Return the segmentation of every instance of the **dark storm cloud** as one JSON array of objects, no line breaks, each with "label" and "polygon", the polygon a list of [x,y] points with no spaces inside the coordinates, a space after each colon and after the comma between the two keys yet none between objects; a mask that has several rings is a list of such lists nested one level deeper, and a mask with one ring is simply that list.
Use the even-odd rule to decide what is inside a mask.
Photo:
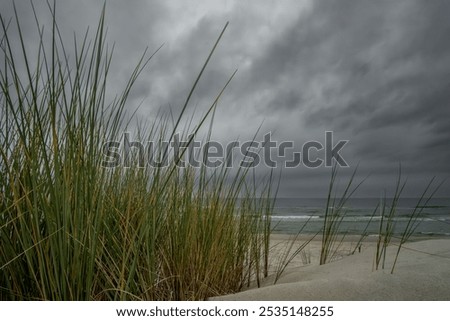
[{"label": "dark storm cloud", "polygon": [[404,1],[322,1],[317,1],[308,16],[302,16],[283,33],[253,65],[252,72],[254,86],[272,86],[274,94],[266,110],[280,109],[299,110],[302,127],[329,129],[348,137],[351,158],[382,173],[387,166],[395,173],[395,163],[403,162],[413,175],[420,173],[449,175],[450,169],[450,134],[448,123],[450,119],[450,38],[449,2],[443,1],[422,2]]},{"label": "dark storm cloud", "polygon": [[[151,52],[164,45],[145,70],[131,93],[129,107],[132,111],[141,103],[138,118],[152,120],[157,110],[170,110],[177,115],[203,63],[226,21],[230,24],[193,96],[189,111],[198,110],[203,113],[235,69],[240,69],[222,99],[215,120],[215,137],[222,141],[251,137],[262,122],[261,133],[274,132],[278,141],[293,140],[298,148],[308,139],[323,141],[325,131],[333,130],[336,138],[350,140],[342,152],[352,168],[342,172],[345,177],[360,162],[361,177],[372,172],[367,193],[377,193],[388,184],[394,183],[399,162],[419,191],[431,175],[450,176],[450,60],[450,2],[444,0],[422,1],[417,0],[377,1],[364,0],[271,2],[215,1],[107,1],[108,43],[116,43],[111,76],[110,92],[114,93],[121,88],[145,48]],[[82,34],[88,25],[94,28],[104,1],[57,1],[59,21],[69,42],[73,33]],[[297,169],[284,169],[281,194],[310,196],[325,191],[329,177],[329,169]],[[16,1],[25,29],[35,29],[28,1]],[[44,1],[35,2],[46,23],[50,21]],[[2,16],[12,16],[10,2],[1,5]],[[26,38],[30,46],[35,40],[31,31]],[[448,196],[448,185],[442,194]]]},{"label": "dark storm cloud", "polygon": [[[173,109],[178,110],[183,104],[197,76],[213,45],[225,23],[218,23],[212,18],[204,17],[184,36],[171,42],[167,50],[163,47],[160,54],[155,59],[156,64],[152,68],[155,72],[155,80],[164,82],[168,90],[164,92],[161,98],[161,103],[170,103]],[[224,84],[233,71],[222,64],[220,51],[217,56],[213,56],[209,67],[205,72],[199,83],[193,98],[194,103],[202,103],[206,105],[207,101],[211,102]]]}]

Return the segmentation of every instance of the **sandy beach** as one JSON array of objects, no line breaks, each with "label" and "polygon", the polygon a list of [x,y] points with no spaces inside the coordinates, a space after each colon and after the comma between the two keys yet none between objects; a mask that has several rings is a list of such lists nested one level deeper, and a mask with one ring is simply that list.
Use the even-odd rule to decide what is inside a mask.
[{"label": "sandy beach", "polygon": [[[272,250],[272,275],[263,281],[260,288],[253,286],[239,293],[209,299],[214,300],[331,300],[335,301],[348,300],[450,300],[450,239],[416,239],[403,245],[393,275],[391,270],[398,247],[394,239],[388,249],[386,257],[385,268],[376,270],[374,266],[376,249],[376,237],[368,238],[361,244],[361,248],[352,253],[357,244],[358,238],[347,237],[344,242],[340,245],[332,262],[324,265],[319,265],[321,243],[319,238],[310,242],[302,253],[296,256],[288,266],[276,284],[274,284],[274,272],[277,258],[286,246],[289,237],[285,235],[273,235],[271,240]],[[297,245],[301,244],[305,240],[298,240]]]}]

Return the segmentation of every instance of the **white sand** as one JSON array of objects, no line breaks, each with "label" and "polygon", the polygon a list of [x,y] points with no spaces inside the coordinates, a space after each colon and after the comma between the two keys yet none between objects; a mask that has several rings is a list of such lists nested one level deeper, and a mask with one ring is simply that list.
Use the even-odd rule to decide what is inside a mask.
[{"label": "white sand", "polygon": [[[394,273],[390,274],[397,247],[396,245],[390,246],[387,253],[385,269],[374,270],[374,263],[376,244],[373,240],[364,243],[360,252],[349,255],[349,249],[355,248],[356,241],[343,243],[338,252],[337,260],[324,265],[317,265],[320,252],[320,241],[314,241],[309,244],[303,257],[297,256],[287,268],[277,283],[273,285],[273,276],[265,279],[261,288],[254,288],[235,294],[210,299],[213,300],[360,300],[450,300],[450,239],[433,239],[406,243],[400,252]],[[271,243],[276,244],[283,240],[285,236],[274,236]],[[311,263],[304,265],[311,258]],[[276,251],[280,251],[279,245]]]}]

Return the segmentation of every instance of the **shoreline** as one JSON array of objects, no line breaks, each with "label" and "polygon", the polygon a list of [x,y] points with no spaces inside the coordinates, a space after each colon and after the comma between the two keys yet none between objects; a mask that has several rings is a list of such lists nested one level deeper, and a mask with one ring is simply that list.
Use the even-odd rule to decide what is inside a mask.
[{"label": "shoreline", "polygon": [[[414,234],[409,238],[408,243],[411,242],[439,239],[446,239],[450,240],[450,235],[426,234]],[[271,239],[276,240],[288,240],[296,235],[292,234],[274,232],[271,235]],[[344,241],[358,241],[361,237],[361,235],[355,234],[346,234]],[[315,235],[311,233],[303,233],[298,236],[298,240],[306,241],[312,238]],[[364,237],[364,242],[376,242],[377,238],[378,238],[378,234],[370,234]],[[318,234],[312,241],[321,241],[322,237],[322,234]],[[393,240],[395,241],[399,235],[393,235]],[[345,234],[337,234],[342,237]]]}]

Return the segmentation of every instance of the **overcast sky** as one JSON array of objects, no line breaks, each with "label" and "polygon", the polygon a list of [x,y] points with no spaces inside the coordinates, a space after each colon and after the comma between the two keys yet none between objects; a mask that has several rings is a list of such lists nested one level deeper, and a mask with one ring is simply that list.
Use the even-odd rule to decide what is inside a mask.
[{"label": "overcast sky", "polygon": [[[259,139],[269,131],[277,141],[295,141],[297,152],[309,139],[324,143],[325,131],[333,131],[335,141],[340,139],[349,141],[340,152],[351,168],[342,171],[342,179],[359,164],[360,178],[370,174],[357,196],[379,196],[383,190],[393,188],[400,162],[409,183],[404,196],[418,196],[433,175],[442,180],[450,175],[450,0],[407,0],[385,1],[361,0],[319,1],[210,1],[146,1],[107,1],[108,42],[115,45],[110,91],[118,90],[147,46],[151,52],[164,44],[140,78],[131,94],[128,108],[134,109],[143,101],[137,115],[140,120],[154,121],[157,111],[170,108],[177,114],[208,53],[226,22],[230,24],[193,98],[189,111],[204,112],[236,68],[237,74],[218,105],[213,138],[225,142],[237,139],[251,139],[261,124]],[[72,42],[72,32],[82,35],[88,26],[95,27],[104,1],[57,0],[57,20],[68,42]],[[299,197],[324,196],[330,175],[330,168],[309,169],[301,167],[282,170],[281,196]],[[26,40],[30,47],[36,42],[36,33],[29,1],[16,1]],[[50,18],[45,1],[34,1],[42,24],[49,24]],[[12,17],[12,7],[10,0],[0,0],[2,17]],[[439,196],[450,197],[450,185],[448,181],[441,190]],[[266,168],[259,166],[260,173],[268,172]]]}]

